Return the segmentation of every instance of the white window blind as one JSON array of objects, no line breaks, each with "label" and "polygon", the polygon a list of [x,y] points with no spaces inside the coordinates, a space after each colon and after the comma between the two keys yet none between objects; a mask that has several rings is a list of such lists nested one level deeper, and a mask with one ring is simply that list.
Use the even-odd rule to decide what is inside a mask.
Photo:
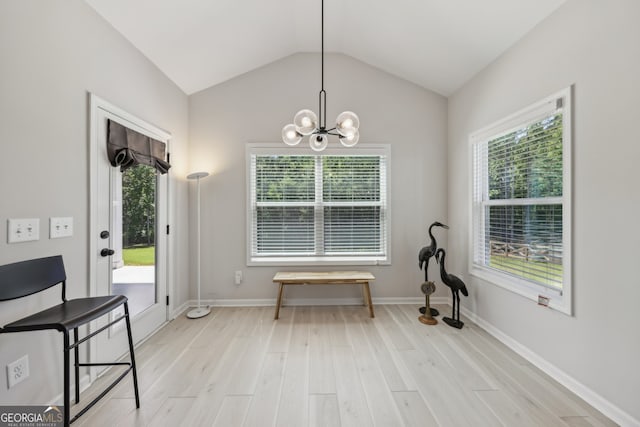
[{"label": "white window blind", "polygon": [[250,150],[249,158],[250,226],[250,261],[333,261],[337,260],[364,261],[385,261],[387,257],[387,165],[388,157],[385,150],[343,151],[338,154],[291,154],[278,149],[263,149]]},{"label": "white window blind", "polygon": [[514,287],[521,285],[546,293],[562,296],[568,285],[570,262],[569,216],[570,167],[569,159],[571,122],[566,110],[570,92],[566,91],[547,99],[479,133],[472,135],[473,177],[472,227],[473,231],[472,254],[473,267],[514,279],[508,282]]}]

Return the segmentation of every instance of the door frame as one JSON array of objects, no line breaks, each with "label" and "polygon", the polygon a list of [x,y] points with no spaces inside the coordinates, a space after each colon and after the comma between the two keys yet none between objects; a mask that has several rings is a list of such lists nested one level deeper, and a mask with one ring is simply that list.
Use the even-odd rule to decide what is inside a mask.
[{"label": "door frame", "polygon": [[[98,296],[98,276],[97,255],[99,248],[98,236],[100,232],[98,225],[98,178],[97,174],[99,161],[105,161],[100,155],[105,152],[98,145],[99,137],[98,133],[99,129],[98,122],[100,109],[120,118],[161,137],[161,141],[167,143],[167,152],[169,152],[171,137],[170,133],[135,116],[109,102],[93,93],[89,92],[89,194],[89,249],[88,256],[89,272],[88,285],[89,296]],[[171,233],[158,232],[158,238],[166,238],[165,274],[166,290],[166,298],[173,294],[174,286],[172,257],[174,244]],[[166,194],[166,213],[167,225],[173,224],[173,209],[171,208],[173,200],[173,191],[171,170],[167,173]],[[88,356],[90,361],[96,362],[97,348],[96,340],[89,340],[89,352]],[[165,319],[163,325],[170,320],[173,306],[173,298],[169,298],[165,308]],[[94,382],[98,375],[96,370],[90,369],[90,382]],[[97,321],[91,321],[89,328],[90,333],[97,329]],[[158,296],[159,300],[163,298],[162,294]],[[143,337],[140,341],[144,341],[147,337]]]}]

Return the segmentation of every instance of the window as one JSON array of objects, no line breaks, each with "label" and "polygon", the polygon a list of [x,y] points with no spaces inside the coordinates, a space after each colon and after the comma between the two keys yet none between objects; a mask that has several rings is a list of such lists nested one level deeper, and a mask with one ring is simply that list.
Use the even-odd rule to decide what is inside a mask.
[{"label": "window", "polygon": [[488,128],[471,134],[473,176],[471,273],[538,301],[539,296],[545,297],[542,302],[567,314],[571,314],[570,229],[571,208],[570,201],[571,108],[570,88],[543,100]]},{"label": "window", "polygon": [[347,149],[326,150],[320,155],[304,148],[268,147],[263,144],[248,144],[249,195],[248,206],[249,265],[308,263],[313,264],[327,262],[334,264],[365,264],[388,263],[388,222],[387,187],[388,147],[362,147]]}]

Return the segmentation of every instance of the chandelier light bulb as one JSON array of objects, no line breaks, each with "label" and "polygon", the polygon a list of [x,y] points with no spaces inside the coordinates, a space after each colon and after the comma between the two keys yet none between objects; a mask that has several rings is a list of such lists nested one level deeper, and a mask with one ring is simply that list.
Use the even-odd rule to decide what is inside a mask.
[{"label": "chandelier light bulb", "polygon": [[294,118],[294,124],[296,129],[299,134],[304,135],[309,135],[316,129],[318,121],[317,115],[311,110],[307,109],[303,109],[296,114]]},{"label": "chandelier light bulb", "polygon": [[351,129],[353,130],[348,131],[346,135],[344,136],[340,135],[339,139],[342,145],[346,147],[351,147],[355,146],[358,142],[359,138],[359,132],[356,128],[355,130]]},{"label": "chandelier light bulb", "polygon": [[358,130],[360,122],[358,116],[354,113],[350,111],[345,111],[338,115],[336,122],[336,129],[339,134],[343,136],[348,136],[348,134]]},{"label": "chandelier light bulb", "polygon": [[288,145],[294,146],[298,144],[302,140],[302,135],[296,130],[296,126],[293,124],[289,124],[284,126],[282,132],[282,137],[284,142]]},{"label": "chandelier light bulb", "polygon": [[328,145],[328,138],[326,134],[314,134],[310,136],[309,141],[311,149],[317,152],[323,151]]}]

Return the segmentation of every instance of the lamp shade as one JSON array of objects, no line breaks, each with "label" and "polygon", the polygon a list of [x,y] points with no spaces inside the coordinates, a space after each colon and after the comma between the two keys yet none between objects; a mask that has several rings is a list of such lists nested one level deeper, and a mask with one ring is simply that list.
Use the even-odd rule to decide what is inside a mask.
[{"label": "lamp shade", "polygon": [[187,174],[187,179],[192,180],[203,178],[209,176],[209,173],[207,172],[195,172],[188,175]]},{"label": "lamp shade", "polygon": [[316,128],[318,123],[318,119],[316,114],[311,110],[307,109],[303,109],[298,112],[294,117],[294,124],[297,131],[299,133],[302,135],[310,135]]},{"label": "lamp shade", "polygon": [[315,134],[310,136],[309,141],[311,149],[318,152],[323,151],[328,145],[328,138],[326,134]]},{"label": "lamp shade", "polygon": [[282,134],[283,141],[288,145],[293,146],[298,144],[302,140],[302,135],[296,130],[296,126],[293,124],[288,124],[283,127]]},{"label": "lamp shade", "polygon": [[338,115],[336,122],[336,129],[339,134],[343,136],[348,136],[348,134],[358,130],[360,122],[358,116],[354,113],[350,111],[345,111]]},{"label": "lamp shade", "polygon": [[345,136],[341,135],[340,134],[339,139],[342,145],[346,147],[351,147],[355,146],[358,142],[359,138],[359,132],[356,128],[355,130],[351,129],[351,130],[347,131]]}]

